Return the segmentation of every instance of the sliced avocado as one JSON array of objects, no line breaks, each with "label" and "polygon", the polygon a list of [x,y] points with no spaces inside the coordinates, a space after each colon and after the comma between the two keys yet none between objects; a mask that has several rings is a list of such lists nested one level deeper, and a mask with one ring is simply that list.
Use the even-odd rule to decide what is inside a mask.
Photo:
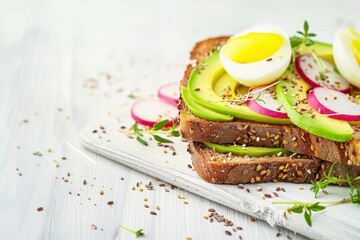
[{"label": "sliced avocado", "polygon": [[222,78],[234,81],[236,81],[228,77],[224,78],[223,75],[226,74],[224,68],[223,68],[219,58],[219,51],[216,51],[197,67],[192,73],[189,78],[188,85],[189,94],[194,101],[200,105],[204,107],[219,113],[232,116],[243,119],[256,121],[263,122],[281,124],[291,124],[290,119],[282,119],[274,118],[262,115],[255,112],[251,110],[245,105],[236,105],[218,96],[214,90],[214,86],[217,80]]},{"label": "sliced avocado", "polygon": [[204,144],[208,147],[213,149],[217,152],[222,153],[230,153],[230,152],[234,155],[240,156],[244,156],[246,155],[252,157],[275,156],[273,155],[282,156],[286,156],[291,155],[291,152],[286,150],[282,148],[276,148],[256,147],[248,146],[244,147],[240,145],[241,146],[227,145],[222,145],[213,143],[205,142]]},{"label": "sliced avocado", "polygon": [[297,126],[307,131],[308,132],[321,137],[335,141],[341,142],[350,141],[353,137],[353,131],[350,125],[345,121],[333,119],[319,113],[310,107],[306,100],[307,94],[311,87],[303,80],[288,76],[286,80],[281,80],[276,86],[276,92],[278,101],[282,104],[292,122]]},{"label": "sliced avocado", "polygon": [[229,75],[226,72],[223,74],[214,82],[213,89],[216,94],[217,95],[221,97],[223,95],[227,95],[225,96],[229,99],[234,99],[237,95],[237,93],[236,92],[240,85],[241,84],[236,81]]},{"label": "sliced avocado", "polygon": [[232,121],[233,117],[215,112],[204,107],[198,104],[192,100],[188,92],[188,89],[184,87],[181,87],[181,91],[182,97],[186,105],[193,114],[207,120],[216,121]]},{"label": "sliced avocado", "polygon": [[299,52],[300,54],[311,53],[314,51],[320,57],[334,64],[335,64],[334,61],[333,56],[332,45],[327,43],[320,42],[316,42],[312,45],[307,47],[308,46],[304,46],[299,49]]}]

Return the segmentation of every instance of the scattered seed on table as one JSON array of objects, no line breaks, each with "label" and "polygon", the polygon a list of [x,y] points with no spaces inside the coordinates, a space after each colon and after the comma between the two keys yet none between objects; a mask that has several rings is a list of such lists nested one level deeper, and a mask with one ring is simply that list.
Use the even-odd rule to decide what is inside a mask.
[{"label": "scattered seed on table", "polygon": [[233,235],[232,234],[230,231],[226,230],[225,229],[225,234],[229,236]]},{"label": "scattered seed on table", "polygon": [[38,207],[37,210],[39,212],[43,211],[45,209],[42,207]]},{"label": "scattered seed on table", "polygon": [[151,211],[150,214],[152,215],[156,215],[158,214],[154,211]]},{"label": "scattered seed on table", "polygon": [[92,224],[91,227],[94,231],[95,230],[97,229],[97,226],[94,224]]},{"label": "scattered seed on table", "polygon": [[267,193],[263,195],[265,196],[263,197],[267,198],[271,198],[273,197],[269,194]]},{"label": "scattered seed on table", "polygon": [[114,203],[114,201],[108,201],[107,204],[109,205],[113,205]]}]

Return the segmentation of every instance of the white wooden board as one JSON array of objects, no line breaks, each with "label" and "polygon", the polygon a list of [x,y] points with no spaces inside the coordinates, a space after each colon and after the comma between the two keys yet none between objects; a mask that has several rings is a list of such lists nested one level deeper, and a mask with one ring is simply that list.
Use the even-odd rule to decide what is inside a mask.
[{"label": "white wooden board", "polygon": [[[313,193],[309,191],[310,185],[306,184],[277,183],[255,184],[247,184],[245,187],[250,189],[250,193],[231,185],[217,185],[208,183],[203,180],[192,170],[188,166],[192,161],[186,150],[188,144],[179,138],[172,138],[177,155],[173,156],[170,151],[164,154],[164,148],[157,146],[155,141],[148,141],[150,146],[144,146],[119,131],[120,126],[130,127],[134,121],[129,117],[129,105],[123,105],[114,109],[100,120],[93,123],[82,129],[79,135],[79,139],[83,146],[92,151],[115,161],[186,190],[239,211],[264,220],[271,225],[283,226],[293,231],[315,239],[358,239],[357,234],[360,230],[360,220],[359,207],[352,204],[345,204],[327,207],[326,211],[317,213],[312,216],[313,227],[308,227],[302,214],[288,214],[286,219],[283,215],[288,205],[273,205],[271,201],[333,201],[348,197],[348,188],[333,186],[328,188],[328,196],[320,193],[317,199],[313,198]],[[273,193],[278,186],[286,188],[286,192],[278,192],[279,197],[262,199],[265,193]],[[262,192],[255,191],[259,185],[263,188]],[[101,125],[105,130],[106,134],[100,129]]]}]

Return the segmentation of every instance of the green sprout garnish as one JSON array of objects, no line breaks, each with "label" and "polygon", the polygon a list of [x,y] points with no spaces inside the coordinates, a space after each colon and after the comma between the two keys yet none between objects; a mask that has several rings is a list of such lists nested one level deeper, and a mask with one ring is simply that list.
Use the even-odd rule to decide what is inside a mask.
[{"label": "green sprout garnish", "polygon": [[144,236],[143,229],[135,230],[132,229],[123,225],[120,225],[120,229],[121,228],[130,232],[134,234],[135,234],[136,238],[141,237],[139,236]]},{"label": "green sprout garnish", "polygon": [[136,136],[136,140],[142,144],[148,147],[148,143],[144,139],[144,134],[148,134],[152,136],[155,140],[161,143],[174,143],[171,140],[160,136],[157,134],[165,134],[169,136],[179,137],[180,136],[180,132],[174,128],[176,128],[176,123],[172,121],[172,123],[171,127],[167,128],[164,127],[169,123],[169,120],[163,120],[158,122],[151,128],[147,129],[147,128],[143,129],[139,128],[139,126],[138,122],[136,122],[131,126],[129,130],[125,130],[119,129],[120,132],[131,134]]},{"label": "green sprout garnish", "polygon": [[338,204],[347,203],[360,204],[360,188],[354,183],[360,180],[360,176],[352,178],[348,175],[344,178],[339,178],[331,175],[335,164],[335,162],[331,167],[328,173],[324,172],[324,177],[317,181],[311,181],[312,186],[311,186],[310,190],[314,192],[316,198],[321,188],[322,189],[326,189],[330,184],[347,183],[350,187],[350,198],[345,198],[339,201],[319,202],[274,202],[271,204],[291,204],[294,206],[288,209],[289,212],[298,213],[300,214],[304,212],[304,216],[305,220],[310,227],[312,226],[311,216],[313,212],[324,211],[326,207],[322,205],[334,205]]}]

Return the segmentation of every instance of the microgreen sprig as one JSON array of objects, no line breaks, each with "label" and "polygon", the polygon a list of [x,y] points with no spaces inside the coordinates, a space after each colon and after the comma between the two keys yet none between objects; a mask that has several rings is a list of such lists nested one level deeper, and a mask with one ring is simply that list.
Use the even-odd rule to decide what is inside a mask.
[{"label": "microgreen sprig", "polygon": [[146,146],[148,146],[148,144],[144,139],[144,134],[150,134],[157,141],[161,143],[172,143],[174,142],[166,138],[160,136],[157,134],[165,134],[169,136],[179,137],[180,136],[180,132],[179,131],[175,129],[177,125],[173,121],[170,128],[165,129],[165,127],[169,122],[169,120],[164,120],[157,122],[152,128],[140,129],[139,126],[138,122],[136,122],[130,127],[129,131],[120,129],[119,132],[124,132],[135,135],[137,141]]},{"label": "microgreen sprig", "polygon": [[263,102],[265,104],[266,104],[265,99],[264,101],[261,97],[260,99],[261,95],[261,93],[259,93],[259,94],[256,98],[252,99],[256,101]]},{"label": "microgreen sprig", "polygon": [[321,80],[326,80],[326,75],[325,73],[327,69],[325,64],[317,55],[313,50],[312,55],[319,69],[319,76]]},{"label": "microgreen sprig", "polygon": [[123,225],[120,225],[120,229],[121,228],[135,234],[136,238],[141,237],[139,236],[144,236],[143,229],[135,230],[132,229]]}]

